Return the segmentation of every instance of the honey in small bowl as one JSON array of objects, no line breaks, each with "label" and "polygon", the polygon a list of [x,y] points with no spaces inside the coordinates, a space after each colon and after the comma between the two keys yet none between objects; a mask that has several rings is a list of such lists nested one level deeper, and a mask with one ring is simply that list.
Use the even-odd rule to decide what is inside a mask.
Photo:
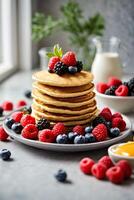
[{"label": "honey in small bowl", "polygon": [[134,142],[128,142],[126,143],[125,143],[121,145],[118,146],[114,151],[115,154],[123,156],[134,157]]}]

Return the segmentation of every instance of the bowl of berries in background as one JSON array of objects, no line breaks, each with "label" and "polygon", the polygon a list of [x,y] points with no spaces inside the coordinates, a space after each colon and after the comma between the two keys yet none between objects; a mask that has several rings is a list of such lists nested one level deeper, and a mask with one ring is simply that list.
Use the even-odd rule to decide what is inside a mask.
[{"label": "bowl of berries in background", "polygon": [[96,85],[96,91],[97,103],[102,106],[107,106],[119,112],[124,113],[133,112],[134,110],[134,78],[132,78],[129,80],[124,82],[119,79],[115,77],[110,77],[107,83],[101,82]]}]

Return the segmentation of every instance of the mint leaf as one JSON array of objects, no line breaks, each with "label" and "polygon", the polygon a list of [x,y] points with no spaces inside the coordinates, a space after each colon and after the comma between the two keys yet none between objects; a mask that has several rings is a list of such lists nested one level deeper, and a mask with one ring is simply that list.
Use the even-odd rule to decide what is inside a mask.
[{"label": "mint leaf", "polygon": [[47,52],[46,55],[50,58],[56,55],[52,52]]},{"label": "mint leaf", "polygon": [[53,52],[54,50],[54,55],[60,57],[61,58],[63,53],[62,52],[62,48],[59,47],[59,44],[56,44],[54,47]]}]

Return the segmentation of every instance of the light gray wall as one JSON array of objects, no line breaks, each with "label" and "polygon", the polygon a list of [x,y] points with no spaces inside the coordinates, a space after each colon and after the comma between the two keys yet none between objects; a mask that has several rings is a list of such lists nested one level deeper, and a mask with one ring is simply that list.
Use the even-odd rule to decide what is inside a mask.
[{"label": "light gray wall", "polygon": [[[130,73],[134,72],[134,20],[134,0],[75,0],[80,4],[81,8],[84,12],[85,17],[91,16],[97,12],[99,11],[104,17],[106,21],[106,24],[105,37],[115,36],[119,37],[127,50],[124,50],[123,56],[125,61],[126,59],[127,61],[127,69],[124,71],[129,71]],[[59,6],[68,0],[38,0],[38,5],[37,7],[38,11],[42,11],[46,14],[50,14],[54,16],[54,17],[58,17],[59,15]],[[40,44],[40,46],[45,46],[43,45],[49,46],[47,45],[52,46],[54,43],[59,42],[64,48],[68,48],[67,35],[62,33],[58,33],[54,35],[56,36],[51,37]]]}]

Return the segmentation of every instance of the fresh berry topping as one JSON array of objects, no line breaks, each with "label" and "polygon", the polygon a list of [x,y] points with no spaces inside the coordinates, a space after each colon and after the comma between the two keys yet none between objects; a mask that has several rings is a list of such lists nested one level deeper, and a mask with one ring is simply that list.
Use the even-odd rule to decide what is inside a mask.
[{"label": "fresh berry topping", "polygon": [[2,160],[6,161],[10,159],[11,155],[11,152],[10,151],[6,149],[2,149],[0,153],[0,158],[1,156]]},{"label": "fresh berry topping", "polygon": [[92,133],[96,139],[98,141],[102,141],[106,140],[106,139],[108,135],[107,128],[104,124],[100,124],[98,125],[93,129]]},{"label": "fresh berry topping", "polygon": [[29,124],[25,125],[25,127],[23,129],[21,134],[24,138],[29,139],[37,139],[38,137],[38,131],[37,127],[33,124]]},{"label": "fresh berry topping", "polygon": [[51,72],[54,72],[54,68],[56,63],[60,61],[60,58],[56,56],[52,57],[51,57],[48,64],[48,67]]},{"label": "fresh berry topping", "polygon": [[112,86],[106,90],[105,93],[107,95],[115,96],[115,91],[117,88],[117,86]]},{"label": "fresh berry topping", "polygon": [[0,141],[6,141],[8,137],[8,135],[5,131],[1,125],[0,128]]},{"label": "fresh berry topping", "polygon": [[109,181],[111,181],[113,183],[117,184],[121,184],[123,182],[124,178],[124,174],[122,170],[119,166],[115,166],[110,168],[106,171],[106,175]]},{"label": "fresh berry topping", "polygon": [[43,118],[42,117],[39,121],[38,119],[37,126],[38,130],[49,129],[50,127],[50,123],[47,119]]},{"label": "fresh berry topping", "polygon": [[54,142],[55,137],[54,136],[53,131],[49,129],[45,129],[39,132],[39,136],[37,137],[39,137],[39,141],[44,142],[50,143]]},{"label": "fresh berry topping", "polygon": [[102,124],[107,125],[107,121],[101,116],[97,116],[92,122],[93,127],[95,127],[99,124]]},{"label": "fresh berry topping", "polygon": [[108,121],[106,126],[107,126],[108,131],[110,131],[110,130],[112,126],[112,122],[110,121]]},{"label": "fresh berry topping", "polygon": [[133,91],[134,87],[134,78],[131,78],[128,82],[128,86],[130,91]]},{"label": "fresh berry topping", "polygon": [[73,128],[73,132],[75,132],[80,135],[83,135],[85,132],[85,130],[83,126],[79,125],[78,125]]},{"label": "fresh berry topping", "polygon": [[54,135],[56,136],[60,134],[65,134],[66,132],[66,128],[64,124],[65,123],[59,122],[55,124],[53,128]]},{"label": "fresh berry topping", "polygon": [[77,73],[77,67],[71,66],[68,67],[68,71],[70,74],[74,74]]},{"label": "fresh berry topping", "polygon": [[67,178],[67,173],[63,170],[62,169],[58,170],[59,171],[55,174],[55,178],[57,179],[57,181],[61,182],[65,182]]},{"label": "fresh berry topping", "polygon": [[29,99],[31,99],[32,95],[31,97],[31,90],[27,90],[24,92],[24,96]]},{"label": "fresh berry topping", "polygon": [[74,140],[74,144],[84,144],[85,142],[85,137],[81,135],[77,135],[79,136],[76,136]]},{"label": "fresh berry topping", "polygon": [[124,173],[124,178],[126,178],[126,179],[130,177],[132,173],[132,169],[131,165],[127,162],[129,161],[124,160],[120,160],[117,164],[116,166],[119,166]]},{"label": "fresh berry topping", "polygon": [[107,170],[108,169],[113,166],[112,160],[111,160],[109,156],[104,156],[97,162],[101,163],[106,166]]},{"label": "fresh berry topping", "polygon": [[77,71],[80,72],[81,72],[82,68],[83,70],[83,65],[82,61],[77,61],[76,63]]},{"label": "fresh berry topping", "polygon": [[113,114],[112,117],[113,118],[118,118],[116,117],[123,119],[122,115],[118,112],[117,112]]},{"label": "fresh berry topping", "polygon": [[65,64],[61,62],[57,62],[55,65],[54,70],[55,73],[59,75],[63,75],[63,74],[67,73],[68,69],[68,68]]},{"label": "fresh berry topping", "polygon": [[85,127],[85,133],[92,133],[93,127],[92,126],[89,126]]},{"label": "fresh berry topping", "polygon": [[121,132],[125,130],[126,126],[126,123],[123,119],[119,118],[113,118],[112,121],[112,127],[115,128],[115,127],[119,128]]},{"label": "fresh berry topping", "polygon": [[13,103],[10,101],[4,101],[2,105],[2,106],[5,111],[9,111],[13,110]]},{"label": "fresh berry topping", "polygon": [[21,119],[23,115],[23,112],[19,111],[18,112],[14,112],[11,116],[14,121],[16,122],[20,122]]},{"label": "fresh berry topping", "polygon": [[105,108],[100,112],[100,116],[101,116],[107,121],[111,121],[112,117],[112,115],[111,110],[107,107]]},{"label": "fresh berry topping", "polygon": [[115,91],[116,96],[127,96],[129,91],[127,86],[123,85],[120,85]]},{"label": "fresh berry topping", "polygon": [[16,105],[17,108],[19,108],[27,105],[26,101],[22,100],[19,100]]},{"label": "fresh berry topping", "polygon": [[120,129],[116,127],[115,128],[111,128],[109,132],[109,136],[112,138],[118,137],[120,134]]},{"label": "fresh berry topping", "polygon": [[91,174],[91,170],[94,164],[95,164],[94,160],[90,159],[92,158],[85,157],[87,158],[83,158],[80,162],[80,168],[83,173],[87,174]]},{"label": "fresh berry topping", "polygon": [[68,138],[70,143],[74,143],[74,139],[78,134],[75,132],[69,132],[68,134]]},{"label": "fresh berry topping", "polygon": [[56,137],[56,142],[59,144],[67,144],[68,142],[68,138],[66,134],[61,134]]},{"label": "fresh berry topping", "polygon": [[3,111],[4,111],[2,107],[0,105],[0,117],[4,116],[3,115]]},{"label": "fresh berry topping", "polygon": [[63,63],[69,66],[76,66],[77,62],[76,61],[76,56],[74,52],[70,51],[69,51],[65,54],[64,54],[61,60]]},{"label": "fresh berry topping", "polygon": [[105,178],[106,170],[107,170],[106,166],[101,163],[98,163],[94,164],[91,170],[93,176],[97,177],[96,178],[101,180]]},{"label": "fresh berry topping", "polygon": [[31,106],[28,106],[23,108],[23,113],[26,114],[31,114],[32,113],[32,109]]},{"label": "fresh berry topping", "polygon": [[122,84],[122,81],[119,79],[115,77],[110,77],[108,81],[108,85],[109,87],[112,86],[118,86]]},{"label": "fresh berry topping", "polygon": [[22,126],[24,127],[29,124],[35,124],[35,118],[28,114],[24,115],[21,119],[21,121],[20,121]]},{"label": "fresh berry topping", "polygon": [[21,124],[17,122],[13,124],[11,128],[16,134],[21,134],[21,132],[23,128]]},{"label": "fresh berry topping", "polygon": [[107,89],[109,88],[107,84],[102,82],[101,82],[97,84],[97,91],[104,94]]},{"label": "fresh berry topping", "polygon": [[5,121],[6,126],[7,126],[10,130],[13,124],[14,123],[16,122],[11,118],[6,118]]},{"label": "fresh berry topping", "polygon": [[86,133],[85,136],[85,143],[91,143],[96,142],[96,139],[93,134],[90,133]]}]

